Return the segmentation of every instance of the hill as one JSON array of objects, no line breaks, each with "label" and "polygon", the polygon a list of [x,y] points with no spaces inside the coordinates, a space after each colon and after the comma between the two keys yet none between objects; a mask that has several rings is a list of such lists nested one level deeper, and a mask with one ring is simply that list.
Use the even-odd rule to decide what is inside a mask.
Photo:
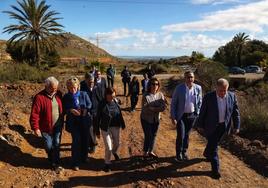
[{"label": "hill", "polygon": [[88,41],[70,33],[66,33],[62,36],[64,36],[63,43],[63,48],[62,46],[57,48],[58,51],[62,59],[66,60],[70,59],[85,58],[89,60],[98,60],[103,62],[110,60],[115,60],[115,57],[114,57],[110,54],[104,50],[96,46]]},{"label": "hill", "polygon": [[[113,62],[113,64],[116,60],[117,59],[104,50],[85,40],[73,34],[69,33],[65,33],[63,34],[64,38],[59,39],[62,40],[62,45],[56,48],[61,58],[62,63],[63,62],[74,62],[79,61],[83,58],[84,58],[89,61],[95,61],[97,60],[104,63]],[[8,54],[5,52],[6,46],[6,41],[4,40],[0,40],[0,60],[3,58],[10,58]]]}]

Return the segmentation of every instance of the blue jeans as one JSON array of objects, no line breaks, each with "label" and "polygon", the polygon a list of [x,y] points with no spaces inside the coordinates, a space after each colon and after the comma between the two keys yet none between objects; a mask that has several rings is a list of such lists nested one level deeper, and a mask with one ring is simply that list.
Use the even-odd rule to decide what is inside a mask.
[{"label": "blue jeans", "polygon": [[149,123],[142,119],[141,118],[141,122],[144,133],[144,146],[143,151],[146,152],[152,152],[153,150],[156,136],[159,126],[159,122],[157,123]]},{"label": "blue jeans", "polygon": [[212,171],[217,172],[219,171],[219,163],[218,150],[218,146],[226,130],[226,128],[224,124],[219,124],[216,129],[214,133],[208,136],[207,137],[207,142],[208,140],[204,153],[207,157],[208,155],[209,160],[211,161]]},{"label": "blue jeans", "polygon": [[60,144],[61,140],[62,126],[56,126],[55,128],[54,126],[53,134],[49,134],[45,132],[42,132],[42,137],[45,144],[45,149],[48,156],[48,159],[51,164],[54,164],[59,165],[60,159]]},{"label": "blue jeans", "polygon": [[88,151],[90,132],[89,127],[90,129],[90,123],[89,121],[85,122],[81,121],[80,117],[78,117],[71,126],[71,130],[72,142],[71,146],[72,160],[72,164],[73,166],[77,166],[82,162],[86,160],[88,156]]},{"label": "blue jeans", "polygon": [[180,154],[184,153],[185,154],[188,148],[189,144],[189,135],[193,126],[194,122],[196,118],[196,117],[193,112],[189,114],[184,114],[179,122],[177,122],[177,130],[176,147],[176,154],[177,158]]}]

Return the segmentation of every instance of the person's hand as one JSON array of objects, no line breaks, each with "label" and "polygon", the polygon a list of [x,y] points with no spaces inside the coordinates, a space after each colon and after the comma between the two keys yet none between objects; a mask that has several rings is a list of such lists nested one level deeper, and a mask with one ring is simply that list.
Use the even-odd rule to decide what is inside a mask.
[{"label": "person's hand", "polygon": [[39,137],[42,137],[41,132],[39,129],[35,129],[37,130],[34,130],[34,134]]},{"label": "person's hand", "polygon": [[78,116],[82,115],[81,114],[81,112],[80,111],[75,109],[71,109],[70,111],[73,115]]},{"label": "person's hand", "polygon": [[237,134],[241,131],[238,129],[234,129],[233,133],[236,134]]},{"label": "person's hand", "polygon": [[172,119],[172,121],[173,125],[177,125],[177,123],[176,119]]}]

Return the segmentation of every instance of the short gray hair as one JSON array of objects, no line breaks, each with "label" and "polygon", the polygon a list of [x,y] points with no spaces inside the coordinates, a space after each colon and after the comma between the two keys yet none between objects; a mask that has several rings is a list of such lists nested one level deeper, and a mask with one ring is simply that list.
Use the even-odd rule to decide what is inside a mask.
[{"label": "short gray hair", "polygon": [[229,86],[229,84],[228,80],[225,79],[225,78],[222,78],[218,79],[216,84],[218,87],[225,86]]},{"label": "short gray hair", "polygon": [[55,77],[51,76],[49,77],[45,80],[45,86],[48,87],[52,85],[58,85],[59,83],[59,82]]}]

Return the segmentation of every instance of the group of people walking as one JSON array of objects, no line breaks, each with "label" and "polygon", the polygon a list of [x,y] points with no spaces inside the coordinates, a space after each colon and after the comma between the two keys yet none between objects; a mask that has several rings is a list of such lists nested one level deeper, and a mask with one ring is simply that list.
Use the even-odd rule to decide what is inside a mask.
[{"label": "group of people walking", "polygon": [[[97,145],[96,137],[102,136],[105,148],[104,161],[104,170],[109,171],[112,169],[111,162],[112,155],[116,161],[120,159],[118,152],[120,140],[120,130],[126,127],[114,86],[115,69],[110,65],[106,71],[107,75],[108,87],[105,79],[101,76],[101,72],[97,70],[93,72],[85,74],[85,79],[81,83],[77,77],[71,76],[66,82],[67,92],[64,96],[58,89],[59,82],[56,78],[50,77],[45,80],[45,89],[40,92],[34,97],[30,119],[30,124],[36,135],[43,138],[48,158],[53,168],[60,169],[60,148],[62,129],[65,121],[66,131],[70,132],[72,137],[71,152],[72,165],[74,170],[78,170],[81,163],[88,162],[88,153],[93,153]],[[232,119],[236,134],[239,132],[240,120],[236,97],[234,94],[228,91],[228,81],[222,78],[217,81],[217,90],[206,94],[203,98],[201,86],[194,83],[194,72],[188,71],[184,73],[185,83],[178,85],[175,89],[172,97],[170,113],[172,122],[177,127],[176,152],[176,161],[181,162],[188,160],[187,150],[189,146],[189,136],[192,129],[195,125],[204,129],[208,142],[204,154],[207,160],[211,162],[212,170],[212,177],[217,179],[220,178],[219,161],[217,150],[219,142],[224,134],[230,130]],[[140,115],[141,125],[144,135],[143,156],[157,158],[157,154],[153,151],[156,137],[160,123],[160,113],[166,110],[168,104],[164,95],[160,90],[160,81],[155,77],[155,73],[149,66],[149,71],[144,74],[144,78],[141,82],[142,88],[142,107]],[[138,97],[140,93],[139,79],[135,76],[131,79],[131,73],[126,66],[121,73],[122,80],[124,87],[124,96],[130,96],[131,100],[131,111],[134,112],[138,101]]]}]

